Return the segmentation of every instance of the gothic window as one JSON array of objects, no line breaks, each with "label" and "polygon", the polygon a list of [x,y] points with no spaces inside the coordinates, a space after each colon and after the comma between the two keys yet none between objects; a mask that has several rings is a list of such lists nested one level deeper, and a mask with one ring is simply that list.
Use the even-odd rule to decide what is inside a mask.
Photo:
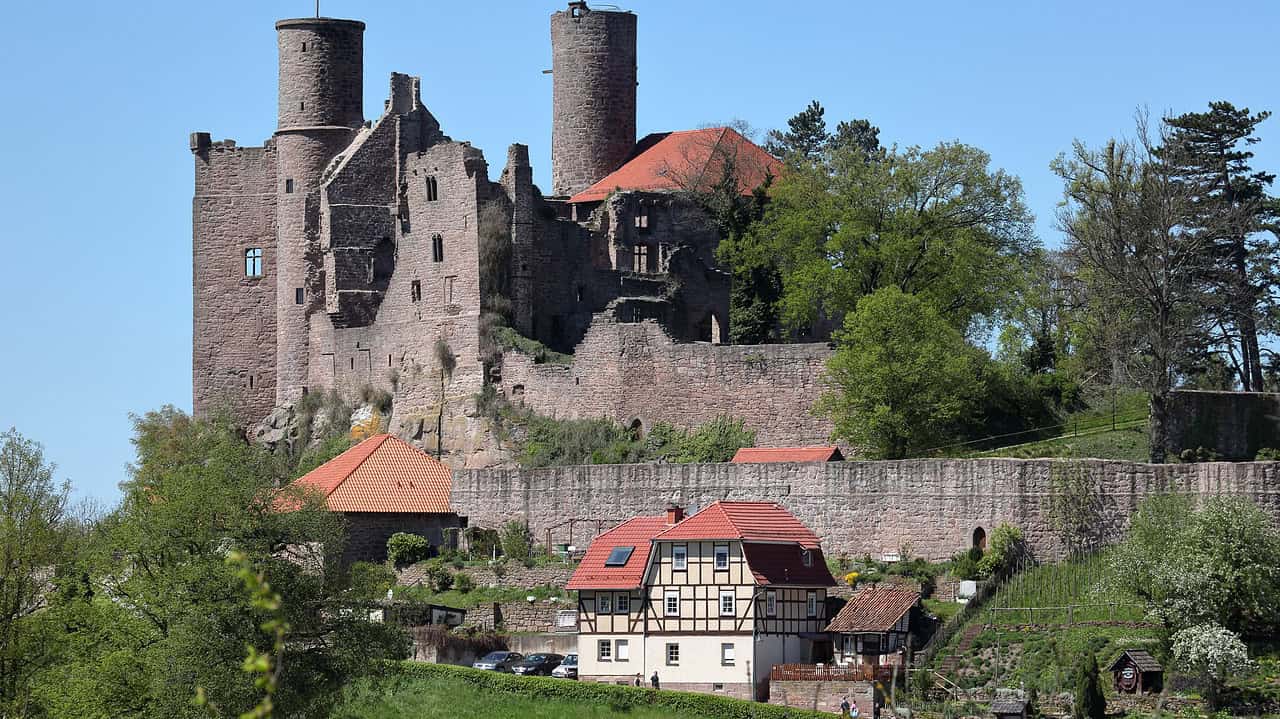
[{"label": "gothic window", "polygon": [[305,292],[304,288],[295,288],[295,304],[301,305],[304,304],[305,296]]},{"label": "gothic window", "polygon": [[294,192],[294,180],[291,178],[287,178],[285,182],[285,193],[290,194]]},{"label": "gothic window", "polygon": [[442,234],[435,234],[432,238],[432,254],[434,262],[442,262],[444,258],[444,251]]},{"label": "gothic window", "polygon": [[426,199],[430,202],[438,201],[438,186],[436,178],[434,176],[426,177],[425,183],[426,187]]},{"label": "gothic window", "polygon": [[456,276],[449,276],[444,278],[444,304],[449,305],[454,304],[454,288]]},{"label": "gothic window", "polygon": [[647,245],[640,244],[633,247],[633,271],[639,273],[647,272],[648,268],[648,257],[649,249]]},{"label": "gothic window", "polygon": [[421,299],[421,283],[418,279],[411,281],[411,302],[419,302]]},{"label": "gothic window", "polygon": [[646,205],[641,205],[637,210],[634,219],[634,224],[635,228],[645,230],[649,229],[649,207]]},{"label": "gothic window", "polygon": [[245,277],[262,277],[262,248],[250,248],[245,250]]},{"label": "gothic window", "polygon": [[305,42],[304,41],[301,45],[301,51],[305,53],[306,51],[307,53],[307,46]]}]

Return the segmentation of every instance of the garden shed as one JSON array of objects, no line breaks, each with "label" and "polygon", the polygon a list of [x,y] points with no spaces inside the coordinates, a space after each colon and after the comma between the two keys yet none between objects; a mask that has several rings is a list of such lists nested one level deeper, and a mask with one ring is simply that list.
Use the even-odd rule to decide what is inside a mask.
[{"label": "garden shed", "polygon": [[1109,669],[1113,674],[1116,693],[1141,694],[1158,693],[1162,690],[1163,676],[1163,669],[1159,662],[1146,651],[1135,649],[1126,649],[1112,664]]}]

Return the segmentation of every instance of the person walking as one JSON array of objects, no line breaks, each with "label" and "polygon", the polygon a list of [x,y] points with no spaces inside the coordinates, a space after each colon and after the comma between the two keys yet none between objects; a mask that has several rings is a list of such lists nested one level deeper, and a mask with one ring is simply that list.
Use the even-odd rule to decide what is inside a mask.
[{"label": "person walking", "polygon": [[633,687],[641,687],[643,682],[642,681],[642,675],[638,671],[635,675],[633,682]]},{"label": "person walking", "polygon": [[657,670],[654,670],[650,678],[651,687],[656,690],[659,689],[659,676]]},{"label": "person walking", "polygon": [[850,715],[850,703],[847,695],[842,697],[839,707],[840,715],[843,719],[847,719]]}]

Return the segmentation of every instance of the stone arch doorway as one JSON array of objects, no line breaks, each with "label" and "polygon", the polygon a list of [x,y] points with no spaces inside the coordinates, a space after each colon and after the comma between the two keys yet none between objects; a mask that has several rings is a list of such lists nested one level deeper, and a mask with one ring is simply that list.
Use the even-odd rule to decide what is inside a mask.
[{"label": "stone arch doorway", "polygon": [[638,418],[634,418],[628,426],[628,428],[633,438],[637,440],[643,438],[643,426],[642,421]]},{"label": "stone arch doorway", "polygon": [[987,535],[984,529],[980,526],[974,529],[972,535],[972,547],[985,551],[987,546]]}]

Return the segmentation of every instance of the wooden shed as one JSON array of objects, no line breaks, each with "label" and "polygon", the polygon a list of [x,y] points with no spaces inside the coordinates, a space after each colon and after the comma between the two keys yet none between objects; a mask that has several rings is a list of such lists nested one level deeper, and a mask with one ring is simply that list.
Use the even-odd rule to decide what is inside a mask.
[{"label": "wooden shed", "polygon": [[1157,660],[1144,650],[1130,649],[1124,651],[1112,664],[1109,669],[1113,674],[1116,693],[1141,694],[1159,693],[1162,689],[1163,679],[1163,669]]},{"label": "wooden shed", "polygon": [[991,705],[991,712],[995,719],[1026,719],[1027,715],[1027,703],[1025,699],[1009,698],[994,700]]}]

